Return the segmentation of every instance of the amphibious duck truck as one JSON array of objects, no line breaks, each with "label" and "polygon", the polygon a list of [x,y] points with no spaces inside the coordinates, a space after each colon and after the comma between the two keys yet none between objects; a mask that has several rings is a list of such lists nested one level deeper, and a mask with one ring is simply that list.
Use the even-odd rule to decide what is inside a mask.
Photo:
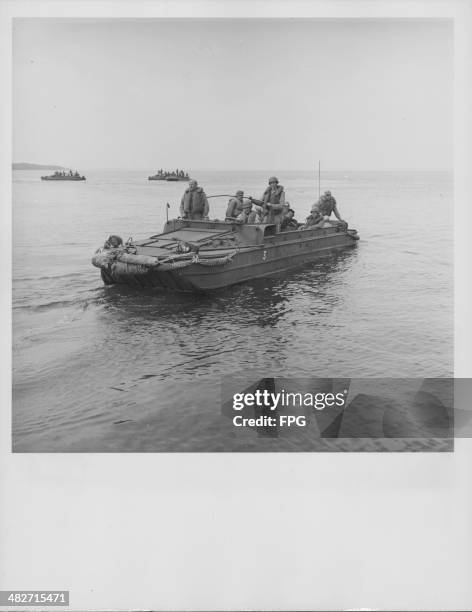
[{"label": "amphibious duck truck", "polygon": [[163,232],[145,240],[123,243],[119,237],[114,245],[107,242],[103,248],[98,249],[92,259],[93,265],[100,268],[102,280],[106,285],[125,284],[143,288],[162,288],[185,292],[214,290],[295,268],[305,263],[316,260],[324,251],[354,246],[359,238],[356,229],[349,229],[345,223],[334,221],[326,222],[323,227],[300,228],[292,231],[277,231],[277,226],[272,224],[251,225],[207,220],[174,219],[166,222]]}]

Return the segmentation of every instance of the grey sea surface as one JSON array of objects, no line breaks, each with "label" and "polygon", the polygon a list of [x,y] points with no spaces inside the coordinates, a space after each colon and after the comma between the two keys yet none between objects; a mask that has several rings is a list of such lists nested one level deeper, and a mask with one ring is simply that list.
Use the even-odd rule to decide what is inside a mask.
[{"label": "grey sea surface", "polygon": [[[13,450],[21,452],[243,451],[318,450],[386,450],[382,440],[352,443],[348,449],[305,432],[279,440],[259,438],[254,431],[235,432],[230,420],[221,416],[221,381],[247,375],[248,386],[260,377],[445,377],[453,375],[453,177],[447,173],[326,172],[322,177],[322,190],[331,188],[343,216],[362,238],[355,247],[327,255],[291,273],[255,281],[206,295],[174,294],[103,285],[98,270],[91,265],[91,256],[111,233],[139,239],[161,232],[166,216],[166,202],[171,203],[170,216],[176,218],[181,195],[187,184],[146,180],[156,169],[143,171],[83,171],[87,182],[40,182],[41,171],[13,171]],[[260,197],[270,174],[263,172],[194,172],[207,194],[231,194],[241,187],[248,196]],[[298,221],[304,220],[317,193],[317,181],[311,172],[278,172]],[[211,217],[223,219],[228,197],[210,199]],[[392,450],[428,450],[426,442],[392,442]]]}]

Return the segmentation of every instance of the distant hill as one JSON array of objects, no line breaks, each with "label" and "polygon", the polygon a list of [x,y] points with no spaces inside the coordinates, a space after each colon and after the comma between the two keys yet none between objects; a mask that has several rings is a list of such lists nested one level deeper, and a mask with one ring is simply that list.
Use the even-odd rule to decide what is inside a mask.
[{"label": "distant hill", "polygon": [[47,165],[31,163],[18,162],[16,163],[12,163],[12,169],[15,170],[65,170],[66,168],[61,166],[55,165]]}]

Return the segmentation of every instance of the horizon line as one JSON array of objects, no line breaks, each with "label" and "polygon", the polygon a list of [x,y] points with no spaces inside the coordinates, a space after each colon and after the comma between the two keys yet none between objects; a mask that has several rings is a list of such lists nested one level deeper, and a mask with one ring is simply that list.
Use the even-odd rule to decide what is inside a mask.
[{"label": "horizon line", "polygon": [[[326,172],[454,172],[454,168],[393,168],[389,169],[371,168],[339,168],[330,167],[326,168],[321,168],[321,173]],[[244,168],[228,169],[230,168],[196,168],[188,173],[195,172],[259,172],[273,173],[288,172],[311,172],[317,176],[319,172],[313,168],[292,169],[282,168],[271,169],[263,168],[254,169]],[[148,167],[132,167],[116,166],[112,167],[108,166],[100,167],[81,167],[87,171],[122,171],[145,172],[154,171]],[[46,163],[18,161],[20,162],[12,162],[12,166],[16,164],[28,164],[32,165],[67,168],[80,167],[75,165],[66,165],[55,163],[48,164]],[[182,167],[178,169],[184,170]]]}]

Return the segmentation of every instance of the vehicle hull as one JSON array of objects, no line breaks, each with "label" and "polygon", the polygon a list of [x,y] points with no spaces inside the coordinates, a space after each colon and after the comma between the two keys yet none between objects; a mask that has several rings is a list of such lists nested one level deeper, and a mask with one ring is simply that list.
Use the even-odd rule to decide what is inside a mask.
[{"label": "vehicle hull", "polygon": [[[128,264],[116,264],[101,268],[101,276],[105,284],[124,284],[145,288],[163,288],[178,291],[210,291],[291,270],[325,256],[327,251],[342,249],[354,246],[358,241],[357,231],[336,227],[307,229],[276,233],[263,239],[259,245],[244,245],[239,247],[230,261],[222,265],[204,265],[197,260],[184,267],[169,270],[159,266],[151,268],[133,267]],[[139,253],[148,253],[152,255],[152,247],[145,246],[139,249]],[[217,249],[212,251],[213,255],[218,255]]]}]

